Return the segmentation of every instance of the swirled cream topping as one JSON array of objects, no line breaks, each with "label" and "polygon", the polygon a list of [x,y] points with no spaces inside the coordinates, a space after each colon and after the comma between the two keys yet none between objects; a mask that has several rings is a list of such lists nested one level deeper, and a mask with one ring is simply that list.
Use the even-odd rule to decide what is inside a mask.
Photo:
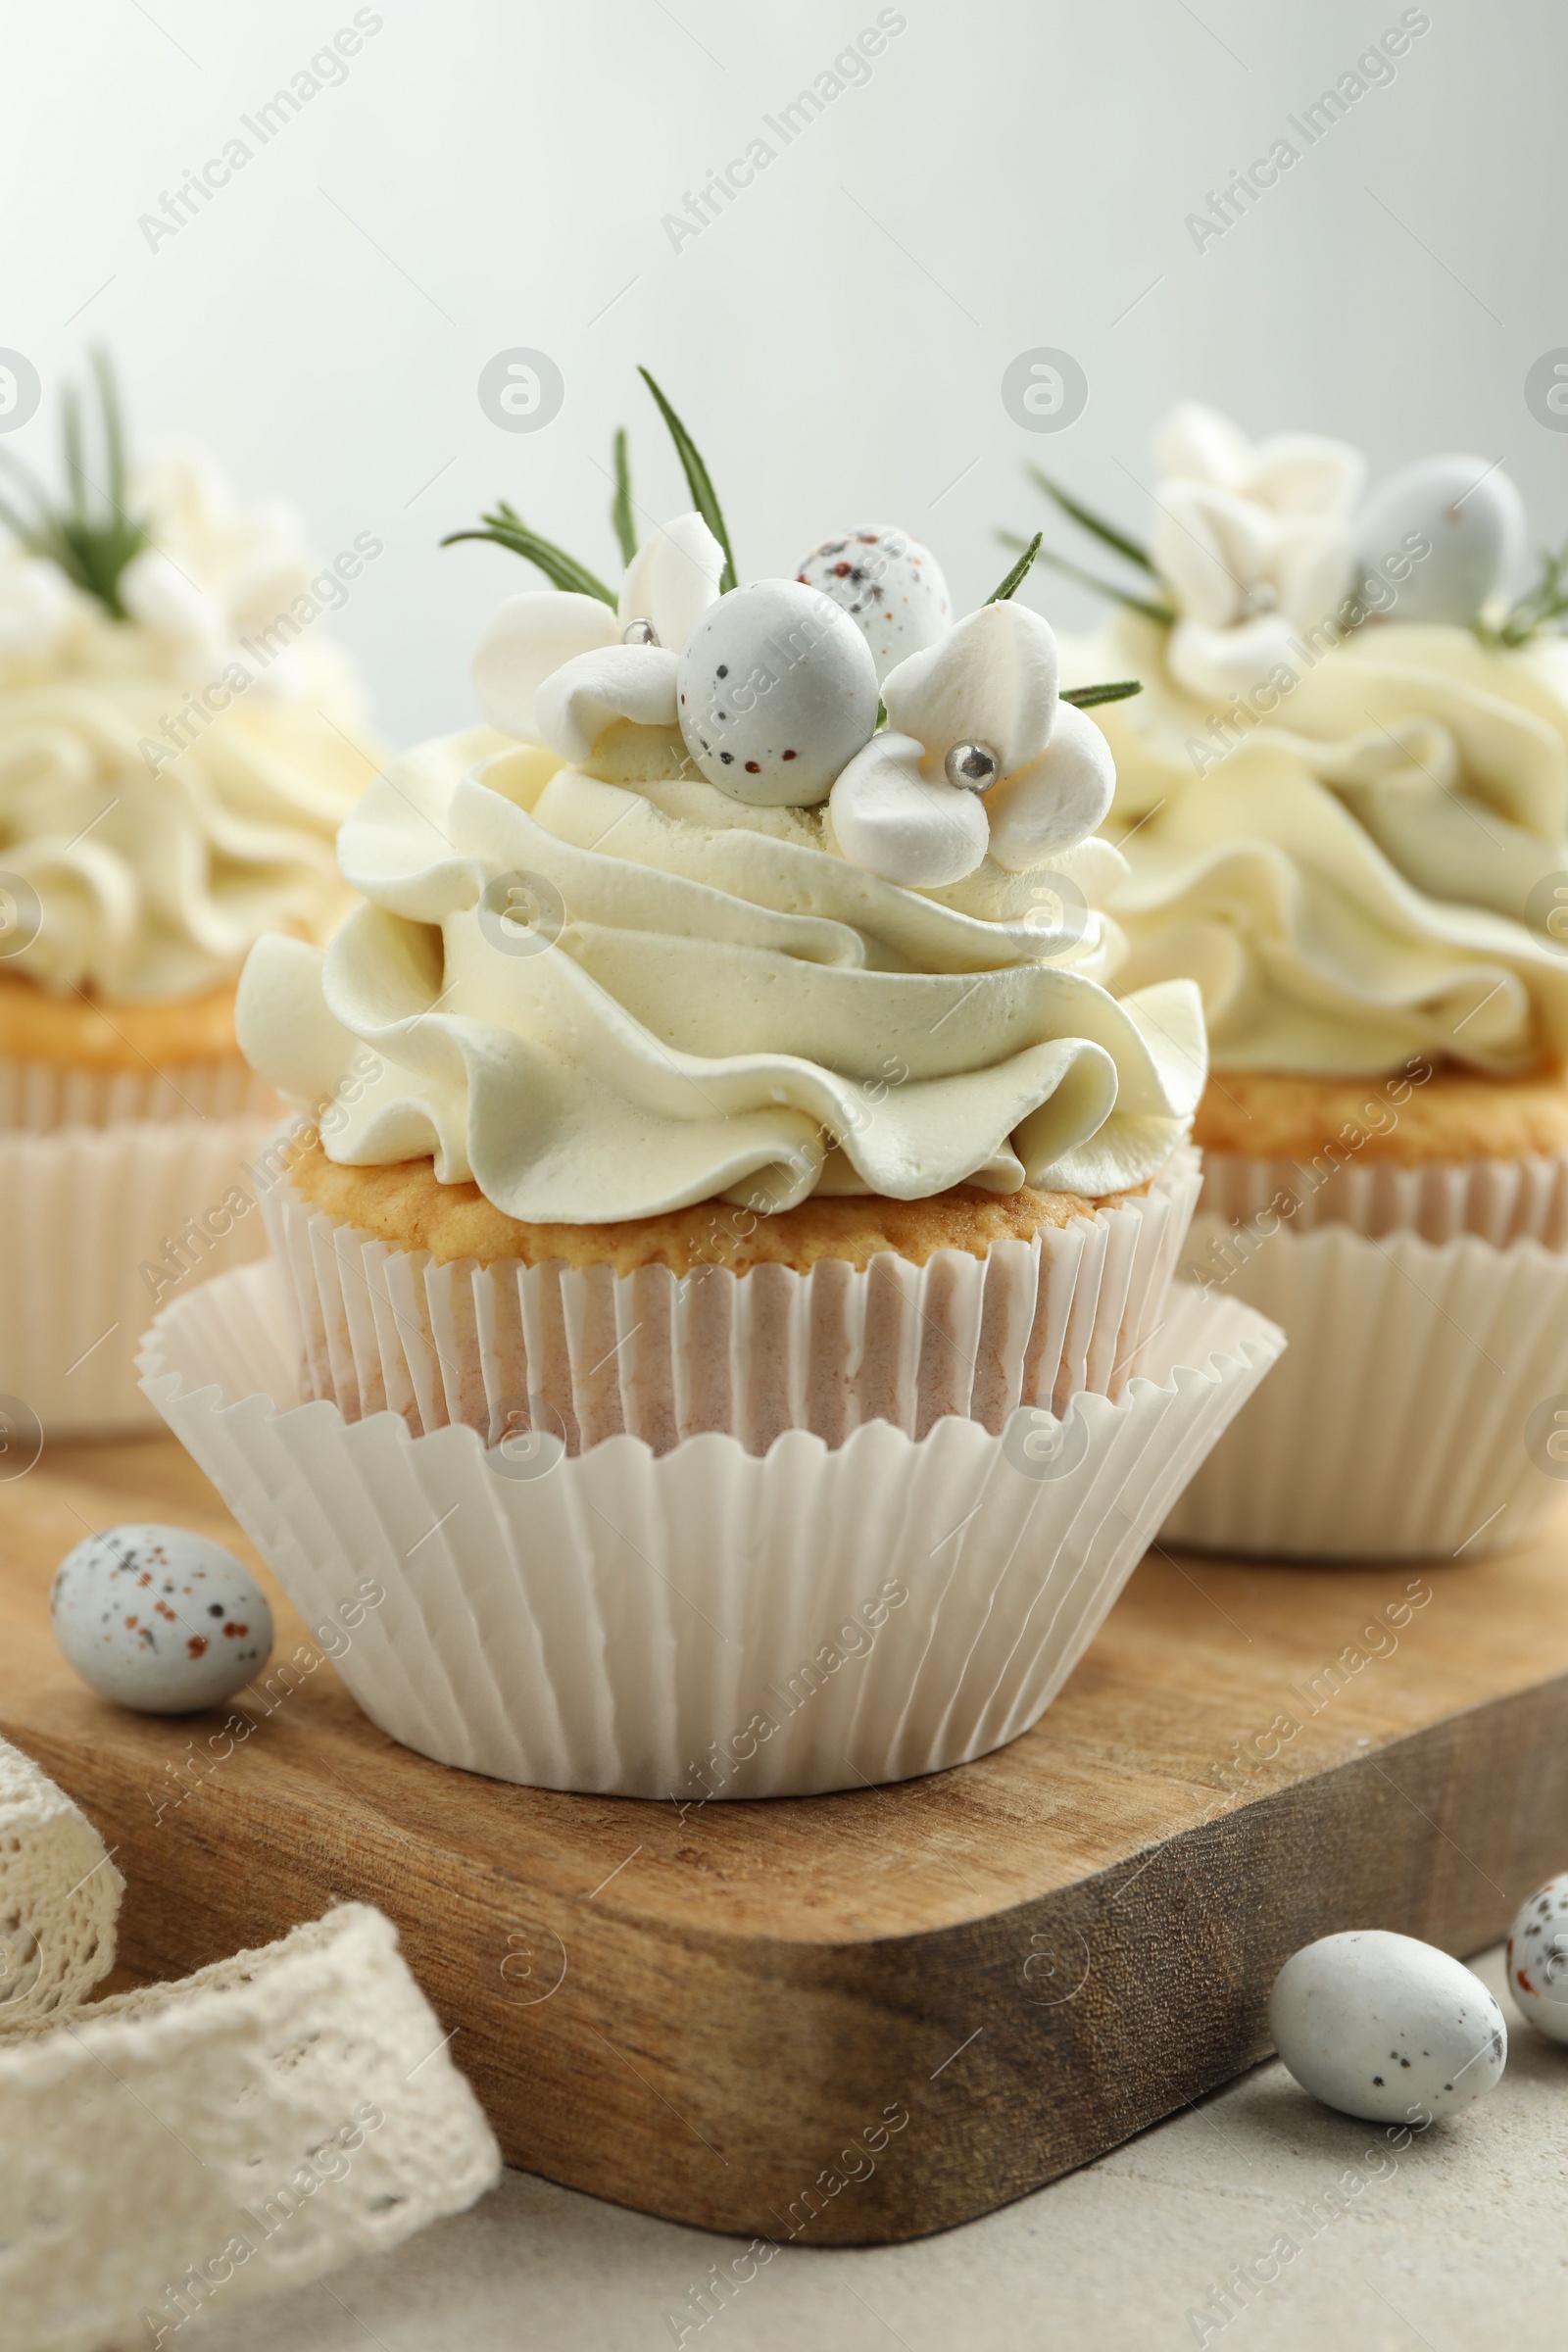
[{"label": "swirled cream topping", "polygon": [[1138,987],[1183,972],[1200,984],[1215,1065],[1373,1077],[1418,1053],[1505,1076],[1568,1055],[1568,648],[1550,636],[1513,650],[1485,646],[1470,627],[1371,618],[1348,633],[1288,632],[1270,681],[1224,701],[1191,695],[1172,671],[1167,631],[1127,613],[1095,640],[1063,645],[1063,674],[1091,676],[1121,668],[1145,681],[1139,699],[1095,712],[1113,751],[1118,781],[1110,824],[1130,871],[1110,903],[1131,943],[1126,984]]},{"label": "swirled cream topping", "polygon": [[1099,1196],[1143,1182],[1185,1138],[1206,1069],[1197,991],[1179,979],[1119,1000],[1104,985],[1122,955],[1119,932],[1094,908],[1124,870],[1114,852],[1093,838],[1016,874],[988,861],[946,888],[906,889],[849,862],[836,846],[826,806],[751,806],[690,774],[648,775],[650,729],[636,730],[634,780],[614,782],[614,730],[591,767],[482,729],[415,751],[370,788],[340,836],[343,873],[366,898],[325,950],[270,937],[253,951],[240,986],[239,1036],[251,1062],[296,1102],[333,1105],[322,1139],[335,1160],[368,1165],[432,1154],[439,1181],[473,1179],[496,1205],[523,1221],[616,1222],[722,1195],[784,1209],[818,1190],[923,1198],[964,1181],[1000,1193],[1034,1183]]},{"label": "swirled cream topping", "polygon": [[78,988],[124,1000],[175,999],[234,978],[255,939],[272,928],[323,937],[346,903],[333,853],[336,828],[376,766],[353,675],[340,653],[310,635],[311,620],[343,593],[315,595],[291,514],[279,508],[238,509],[211,466],[187,462],[147,477],[137,510],[152,513],[156,544],[132,559],[119,585],[128,617],[115,620],[49,561],[0,553],[0,891],[8,907],[5,968],[55,990]]}]

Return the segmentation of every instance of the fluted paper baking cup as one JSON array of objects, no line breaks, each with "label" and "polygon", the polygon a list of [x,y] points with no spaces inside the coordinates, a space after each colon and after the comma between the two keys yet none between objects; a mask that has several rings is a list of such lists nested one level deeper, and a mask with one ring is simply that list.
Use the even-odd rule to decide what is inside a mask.
[{"label": "fluted paper baking cup", "polygon": [[1503,1249],[1470,1234],[1435,1246],[1407,1230],[1378,1238],[1330,1222],[1313,1231],[1234,1229],[1204,1215],[1196,1221],[1187,1245],[1187,1270],[1202,1275],[1210,1299],[1223,1295],[1250,1304],[1281,1326],[1290,1340],[1284,1363],[1210,1453],[1165,1522],[1164,1541],[1198,1548],[1298,1557],[1472,1557],[1522,1542],[1565,1496],[1565,1487],[1536,1466],[1532,1414],[1568,1400],[1568,1255],[1526,1239]]},{"label": "fluted paper baking cup", "polygon": [[[995,1436],[974,1419],[947,1415],[918,1443],[886,1420],[861,1425],[836,1449],[806,1430],[785,1431],[762,1457],[722,1433],[696,1435],[662,1454],[624,1433],[573,1457],[558,1441],[512,1441],[488,1453],[474,1429],[453,1425],[418,1438],[390,1410],[351,1424],[325,1399],[297,1404],[297,1361],[279,1273],[271,1264],[222,1276],[161,1314],[142,1346],[147,1394],[222,1495],[311,1627],[352,1595],[359,1629],[337,1667],[364,1711],[394,1739],[445,1763],[532,1786],[684,1801],[812,1792],[903,1779],[973,1758],[1015,1738],[1039,1717],[1084,1651],[1180,1487],[1276,1357],[1280,1333],[1246,1307],[1174,1289],[1149,1366],[1118,1398],[1079,1393],[1064,1419],[1023,1407]],[[367,1610],[367,1583],[386,1597]]]},{"label": "fluted paper baking cup", "polygon": [[47,1438],[155,1426],[157,1418],[136,1383],[135,1346],[156,1304],[214,1271],[262,1256],[268,1244],[256,1201],[260,1187],[244,1166],[269,1142],[273,1122],[263,1120],[130,1121],[106,1127],[70,1126],[48,1133],[0,1133],[0,1476],[13,1475]]},{"label": "fluted paper baking cup", "polygon": [[1356,1161],[1341,1154],[1340,1165],[1329,1166],[1326,1152],[1313,1159],[1272,1158],[1205,1152],[1199,1214],[1241,1227],[1281,1212],[1285,1202],[1292,1229],[1300,1234],[1335,1221],[1376,1238],[1403,1228],[1436,1245],[1472,1233],[1500,1249],[1529,1238],[1553,1250],[1568,1248],[1568,1154],[1407,1166],[1387,1160]]},{"label": "fluted paper baking cup", "polygon": [[945,1249],[920,1267],[886,1252],[861,1271],[828,1260],[805,1275],[768,1263],[739,1275],[714,1265],[680,1277],[661,1265],[618,1276],[609,1266],[434,1263],[428,1252],[398,1251],[279,1186],[265,1204],[274,1249],[290,1282],[303,1358],[303,1394],[331,1399],[351,1421],[392,1408],[419,1435],[463,1423],[495,1445],[513,1431],[537,1427],[561,1437],[573,1454],[625,1432],[662,1452],[700,1433],[727,1433],[761,1454],[784,1429],[808,1429],[835,1446],[871,1420],[886,1420],[917,1440],[943,1415],[963,1414],[995,1433],[1019,1403],[1061,1407],[1080,1390],[1119,1396],[1157,1326],[1200,1184],[1197,1152],[1177,1152],[1146,1192],[1035,1238],[994,1244],[985,1257]]},{"label": "fluted paper baking cup", "polygon": [[0,1059],[0,1132],[47,1133],[66,1126],[105,1127],[132,1120],[178,1122],[193,1118],[220,1119],[277,1117],[277,1096],[238,1056],[196,1064],[104,1072],[44,1061]]}]

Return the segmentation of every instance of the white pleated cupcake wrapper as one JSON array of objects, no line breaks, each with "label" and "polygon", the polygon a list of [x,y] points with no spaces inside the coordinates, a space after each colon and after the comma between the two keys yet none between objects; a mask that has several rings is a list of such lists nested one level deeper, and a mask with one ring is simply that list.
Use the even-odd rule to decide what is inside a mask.
[{"label": "white pleated cupcake wrapper", "polygon": [[[265,1117],[239,1120],[129,1121],[101,1129],[75,1125],[45,1134],[0,1133],[0,1477],[43,1439],[156,1426],[157,1418],[137,1385],[135,1348],[158,1300],[219,1269],[264,1255],[267,1232],[254,1203],[260,1187],[242,1166],[270,1142],[275,1122]],[[187,1219],[231,1226],[205,1249],[191,1240]],[[235,1188],[253,1203],[242,1215],[221,1206]],[[142,1268],[167,1267],[171,1280],[159,1295]]]},{"label": "white pleated cupcake wrapper", "polygon": [[1080,1393],[1063,1422],[1025,1407],[995,1437],[974,1419],[947,1416],[919,1443],[886,1421],[864,1424],[835,1449],[805,1430],[786,1431],[763,1458],[724,1434],[697,1435],[662,1455],[624,1434],[581,1453],[486,1451],[473,1429],[452,1426],[418,1438],[391,1411],[351,1424],[325,1399],[297,1405],[297,1359],[278,1269],[266,1265],[220,1277],[161,1314],[142,1346],[146,1389],[313,1627],[367,1577],[384,1590],[338,1667],[365,1713],[393,1738],[440,1761],[513,1782],[679,1801],[803,1793],[905,1779],[983,1754],[1035,1722],[1088,1645],[1175,1494],[1279,1352],[1279,1332],[1239,1304],[1173,1289],[1164,1327],[1120,1400]]},{"label": "white pleated cupcake wrapper", "polygon": [[1206,1459],[1165,1522],[1164,1541],[1206,1549],[1305,1557],[1472,1557],[1524,1541],[1568,1493],[1532,1458],[1532,1414],[1560,1395],[1568,1415],[1568,1255],[1524,1239],[1502,1249],[1468,1233],[1436,1246],[1410,1230],[1370,1237],[1344,1223],[1247,1235],[1200,1215],[1189,1235],[1185,1269],[1214,1297],[1244,1300],[1280,1325],[1290,1340],[1285,1361]]},{"label": "white pleated cupcake wrapper", "polygon": [[985,1258],[946,1249],[921,1268],[885,1253],[862,1272],[833,1260],[805,1275],[767,1264],[740,1276],[714,1266],[680,1278],[660,1265],[617,1277],[609,1266],[435,1264],[427,1252],[397,1251],[278,1186],[266,1205],[274,1248],[290,1281],[303,1355],[303,1394],[332,1399],[352,1421],[390,1407],[418,1435],[464,1423],[492,1445],[517,1429],[546,1429],[577,1452],[624,1431],[663,1452],[698,1433],[725,1432],[761,1454],[784,1429],[808,1428],[833,1446],[876,1418],[919,1439],[942,1414],[965,1414],[995,1433],[1020,1401],[1061,1407],[1080,1390],[1119,1396],[1158,1323],[1200,1183],[1196,1152],[1180,1152],[1143,1195],[1025,1242],[995,1243]]},{"label": "white pleated cupcake wrapper", "polygon": [[0,1134],[19,1131],[40,1134],[74,1125],[100,1129],[127,1121],[180,1122],[191,1119],[276,1118],[278,1105],[274,1092],[236,1056],[222,1061],[101,1073],[50,1062],[0,1059]]},{"label": "white pleated cupcake wrapper", "polygon": [[1289,1221],[1295,1233],[1313,1231],[1332,1221],[1376,1238],[1405,1229],[1436,1245],[1472,1233],[1500,1249],[1529,1238],[1551,1250],[1568,1249],[1568,1153],[1405,1167],[1390,1161],[1354,1160],[1331,1170],[1320,1153],[1316,1161],[1205,1152],[1199,1214],[1247,1226],[1286,1200],[1297,1203]]},{"label": "white pleated cupcake wrapper", "polygon": [[369,1907],[347,1904],[261,1951],[239,1954],[178,1984],[162,1984],[62,2013],[38,2032],[0,2038],[0,2340],[18,2352],[102,2352],[106,2345],[174,2343],[184,2323],[215,2302],[220,2315],[268,2292],[317,2279],[353,2258],[393,2248],[434,2219],[464,2210],[500,2178],[500,2153],[472,2092],[443,2043],[443,2029],[399,1954],[392,1923]]}]

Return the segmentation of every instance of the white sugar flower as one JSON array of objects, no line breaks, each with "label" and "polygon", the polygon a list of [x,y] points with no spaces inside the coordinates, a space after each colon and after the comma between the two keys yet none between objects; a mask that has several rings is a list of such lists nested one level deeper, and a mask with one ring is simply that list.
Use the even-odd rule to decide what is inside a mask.
[{"label": "white sugar flower", "polygon": [[[297,598],[306,597],[319,566],[298,511],[286,500],[269,498],[243,506],[217,461],[205,450],[189,446],[168,454],[137,478],[131,503],[134,512],[149,515],[153,542],[133,557],[120,577],[119,598],[131,618],[162,642],[179,673],[197,680],[220,674],[230,662],[255,667],[242,654],[241,639],[299,620],[289,610]],[[269,660],[252,689],[262,700],[297,700],[308,684],[299,658],[285,647]]]},{"label": "white sugar flower", "polygon": [[[598,735],[620,719],[634,726],[674,726],[674,676],[677,658],[698,619],[719,597],[726,554],[701,515],[693,511],[660,527],[631,560],[613,607],[593,595],[556,588],[519,593],[501,604],[480,641],[470,669],[482,710],[492,726],[579,761],[589,757]],[[644,624],[635,643],[622,641],[636,623]]]},{"label": "white sugar flower", "polygon": [[35,660],[48,657],[68,626],[74,602],[70,584],[55,564],[19,552],[0,552],[0,659]]},{"label": "white sugar flower", "polygon": [[1059,699],[1056,642],[1048,622],[1027,608],[1004,598],[968,614],[936,645],[912,655],[888,673],[882,689],[888,724],[842,769],[828,804],[834,836],[846,858],[905,887],[937,888],[961,880],[989,856],[1007,870],[1024,871],[1095,832],[1111,806],[1115,772],[1105,737],[1076,707]]},{"label": "white sugar flower", "polygon": [[1224,699],[1263,684],[1277,664],[1289,665],[1292,636],[1332,622],[1350,585],[1355,545],[1349,517],[1364,482],[1364,460],[1348,444],[1308,434],[1278,434],[1253,445],[1231,419],[1197,403],[1182,403],[1169,413],[1154,432],[1153,453],[1159,476],[1151,556],[1178,610],[1167,660],[1178,681],[1202,700]]}]

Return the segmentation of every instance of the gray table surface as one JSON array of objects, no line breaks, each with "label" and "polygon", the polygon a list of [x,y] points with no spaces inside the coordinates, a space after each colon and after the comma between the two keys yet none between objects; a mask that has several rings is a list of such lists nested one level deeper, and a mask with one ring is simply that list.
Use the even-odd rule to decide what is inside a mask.
[{"label": "gray table surface", "polygon": [[[930,2352],[1157,2352],[1157,2347],[1223,2343],[1224,2352],[1496,2352],[1562,2341],[1568,2291],[1568,2052],[1526,2028],[1505,1992],[1500,1948],[1472,1963],[1504,2004],[1511,2037],[1507,2073],[1494,2095],[1396,2152],[1381,2130],[1322,2110],[1271,2062],[1090,2166],[981,2221],[910,2245],[862,2249],[785,2249],[699,2331],[687,2294],[735,2244],[514,2173],[473,2211],[313,2286],[224,2315],[216,2305],[193,2336],[211,2352],[651,2352],[680,2340],[668,2314],[682,2315],[704,2352],[873,2352],[878,2345]],[[1284,2238],[1277,2278],[1229,2310],[1209,2296]]]}]

